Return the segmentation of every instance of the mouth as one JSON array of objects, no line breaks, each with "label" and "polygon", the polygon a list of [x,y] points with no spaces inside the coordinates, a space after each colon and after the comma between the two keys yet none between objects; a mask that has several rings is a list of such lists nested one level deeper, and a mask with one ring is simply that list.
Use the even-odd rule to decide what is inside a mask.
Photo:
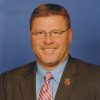
[{"label": "mouth", "polygon": [[49,49],[45,48],[47,49],[42,49],[43,53],[46,55],[50,55],[55,53],[56,49],[57,48],[47,48]]}]

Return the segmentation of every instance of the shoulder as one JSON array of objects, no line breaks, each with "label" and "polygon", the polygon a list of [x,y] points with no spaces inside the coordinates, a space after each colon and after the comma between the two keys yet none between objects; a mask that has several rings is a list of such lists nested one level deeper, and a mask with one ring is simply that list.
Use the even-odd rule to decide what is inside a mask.
[{"label": "shoulder", "polygon": [[76,68],[77,68],[79,74],[82,74],[87,76],[88,78],[88,76],[91,77],[96,77],[94,78],[99,77],[100,79],[100,66],[88,63],[84,61],[74,58],[73,59],[74,63],[76,64]]},{"label": "shoulder", "polygon": [[29,74],[33,71],[34,71],[34,70],[36,67],[36,63],[35,62],[31,62],[31,63],[26,64],[22,66],[16,68],[9,71],[5,72],[1,74],[1,78],[3,78],[5,80],[9,79],[8,80],[15,78],[13,79],[16,79],[17,82],[17,78],[19,80],[23,77]]}]

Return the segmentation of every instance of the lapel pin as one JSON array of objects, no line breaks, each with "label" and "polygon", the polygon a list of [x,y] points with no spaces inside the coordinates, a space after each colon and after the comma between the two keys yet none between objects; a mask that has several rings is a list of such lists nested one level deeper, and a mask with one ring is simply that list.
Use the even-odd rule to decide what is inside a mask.
[{"label": "lapel pin", "polygon": [[70,78],[65,78],[64,84],[67,86],[70,86],[71,85],[71,81]]}]

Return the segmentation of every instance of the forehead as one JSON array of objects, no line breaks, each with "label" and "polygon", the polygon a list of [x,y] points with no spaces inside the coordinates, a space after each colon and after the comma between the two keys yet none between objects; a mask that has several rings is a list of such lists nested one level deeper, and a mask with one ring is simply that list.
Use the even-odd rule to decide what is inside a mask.
[{"label": "forehead", "polygon": [[67,21],[65,17],[60,15],[51,15],[53,16],[39,17],[35,18],[32,22],[32,27],[36,28],[37,27],[62,27],[66,26]]}]

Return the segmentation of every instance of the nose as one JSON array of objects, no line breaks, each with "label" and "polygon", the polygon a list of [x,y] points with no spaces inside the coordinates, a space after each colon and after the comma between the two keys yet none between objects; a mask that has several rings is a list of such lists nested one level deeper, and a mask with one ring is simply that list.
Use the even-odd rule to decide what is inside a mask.
[{"label": "nose", "polygon": [[44,43],[47,44],[52,44],[54,41],[50,34],[46,34],[45,38],[44,39]]}]

